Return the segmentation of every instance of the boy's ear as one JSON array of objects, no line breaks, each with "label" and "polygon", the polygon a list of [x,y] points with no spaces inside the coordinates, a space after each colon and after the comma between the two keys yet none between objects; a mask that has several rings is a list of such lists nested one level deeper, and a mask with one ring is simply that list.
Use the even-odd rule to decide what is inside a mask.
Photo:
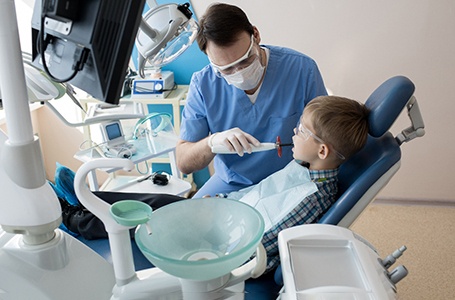
[{"label": "boy's ear", "polygon": [[318,151],[318,155],[321,160],[323,160],[327,158],[329,154],[329,147],[325,144],[320,144],[319,147]]}]

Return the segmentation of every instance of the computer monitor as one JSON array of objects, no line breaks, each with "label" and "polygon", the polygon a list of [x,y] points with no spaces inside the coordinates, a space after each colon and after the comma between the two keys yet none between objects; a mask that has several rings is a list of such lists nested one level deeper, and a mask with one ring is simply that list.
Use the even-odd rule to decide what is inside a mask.
[{"label": "computer monitor", "polygon": [[47,73],[54,81],[67,82],[85,91],[98,100],[113,104],[118,104],[124,84],[131,53],[144,8],[145,0],[36,0],[32,21],[33,64]]}]

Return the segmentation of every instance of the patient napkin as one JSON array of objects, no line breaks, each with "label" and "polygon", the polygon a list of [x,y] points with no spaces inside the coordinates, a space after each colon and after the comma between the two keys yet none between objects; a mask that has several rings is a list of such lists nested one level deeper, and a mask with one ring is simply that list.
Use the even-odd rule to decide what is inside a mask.
[{"label": "patient napkin", "polygon": [[260,212],[265,222],[265,232],[278,223],[300,203],[303,199],[317,191],[317,187],[315,183],[311,181],[309,170],[293,160],[286,167],[279,171],[274,173],[255,185],[236,192],[232,192],[228,194],[228,198],[238,200],[250,205]]}]

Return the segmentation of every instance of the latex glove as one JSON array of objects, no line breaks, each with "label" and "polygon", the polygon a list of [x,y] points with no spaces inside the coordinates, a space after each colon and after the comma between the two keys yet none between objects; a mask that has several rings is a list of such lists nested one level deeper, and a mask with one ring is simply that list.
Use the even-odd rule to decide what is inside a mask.
[{"label": "latex glove", "polygon": [[243,156],[244,152],[251,153],[252,149],[251,145],[257,146],[261,145],[259,141],[251,135],[245,132],[238,128],[233,128],[228,130],[220,132],[213,133],[208,140],[209,147],[217,145],[223,145],[232,151],[235,151],[239,156]]}]

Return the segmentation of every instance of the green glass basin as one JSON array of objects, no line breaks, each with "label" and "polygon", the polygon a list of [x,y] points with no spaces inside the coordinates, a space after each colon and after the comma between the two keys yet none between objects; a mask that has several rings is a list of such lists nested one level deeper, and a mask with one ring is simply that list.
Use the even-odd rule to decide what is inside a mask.
[{"label": "green glass basin", "polygon": [[180,278],[196,280],[210,280],[224,275],[246,262],[255,251],[264,234],[264,222],[261,214],[249,205],[233,200],[221,198],[204,198],[184,200],[166,206],[154,211],[148,224],[139,225],[135,234],[135,239],[139,248],[148,260],[154,265],[167,273]]}]

